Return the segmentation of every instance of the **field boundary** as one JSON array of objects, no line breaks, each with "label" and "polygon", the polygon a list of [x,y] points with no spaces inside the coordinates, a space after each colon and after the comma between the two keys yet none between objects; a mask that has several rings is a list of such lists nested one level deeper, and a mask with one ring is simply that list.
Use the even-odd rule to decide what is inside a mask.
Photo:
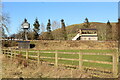
[{"label": "field boundary", "polygon": [[[120,55],[117,53],[111,53],[113,54],[107,53],[101,53],[103,54],[99,53],[88,53],[74,52],[58,52],[57,50],[55,51],[44,51],[36,50],[38,51],[23,50],[18,50],[14,49],[10,48],[12,49],[2,49],[3,53],[4,54],[10,57],[11,59],[15,57],[20,54],[22,53],[20,52],[22,52],[26,53],[21,55],[23,56],[27,59],[25,60],[30,60],[30,58],[36,58],[38,65],[41,61],[41,59],[45,58],[50,59],[54,59],[54,63],[53,63],[56,67],[60,67],[58,66],[60,65],[58,60],[66,60],[79,61],[79,62],[78,66],[77,66],[79,70],[84,70],[85,68],[91,70],[101,70],[99,71],[104,72],[110,73],[112,74],[112,78],[117,78],[118,76],[119,70],[118,72],[119,68],[118,70],[119,61],[119,57]],[[112,58],[112,62],[101,61],[87,60],[86,60],[82,58],[83,56],[84,55],[100,55],[111,56]],[[87,67],[83,66],[83,62],[97,63],[104,64],[108,64],[112,65],[112,69],[111,70],[101,69],[103,68],[99,69],[90,67]],[[74,54],[78,54],[79,58],[79,59],[62,58],[61,58],[57,56],[61,53],[62,54],[70,54],[68,55]],[[42,53],[53,53],[55,54],[54,57],[44,57],[40,55]],[[36,53],[36,55],[32,55],[28,53],[31,53],[29,52]]]}]

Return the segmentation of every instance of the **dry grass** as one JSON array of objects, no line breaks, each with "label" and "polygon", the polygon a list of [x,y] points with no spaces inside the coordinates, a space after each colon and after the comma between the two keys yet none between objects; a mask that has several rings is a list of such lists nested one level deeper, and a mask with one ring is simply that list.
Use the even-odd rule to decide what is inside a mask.
[{"label": "dry grass", "polygon": [[[60,65],[57,69],[55,66],[50,65],[47,63],[43,63],[38,65],[36,62],[27,62],[27,66],[24,66],[24,61],[25,61],[27,60],[21,59],[21,60],[17,58],[12,59],[4,57],[3,56],[2,61],[3,65],[2,63],[3,74],[2,77],[5,78],[93,78],[88,72],[77,70],[79,69],[74,69],[68,68],[61,66]],[[116,79],[114,80],[118,80],[120,79]],[[22,62],[20,61],[22,60]]]},{"label": "dry grass", "polygon": [[[84,72],[79,71],[81,70],[71,69],[65,69],[67,68],[60,66],[62,67],[57,68],[54,66],[48,65],[47,63],[43,63],[38,65],[37,63],[33,62],[29,62],[27,67],[25,66],[24,65],[24,61],[23,59],[23,64],[19,59],[18,61],[16,57],[16,59],[9,60],[11,59],[9,58],[4,57],[3,60],[3,66],[2,64],[3,72],[3,76],[1,77],[6,78],[21,78],[19,77],[26,78],[88,78],[92,77],[88,74]],[[18,62],[20,61],[20,63]]]},{"label": "dry grass", "polygon": [[[94,22],[90,22],[90,27],[88,28],[96,28],[98,31],[98,36],[99,40],[105,40],[105,34],[104,36],[105,32],[106,23]],[[80,28],[85,28],[84,25],[84,23],[80,23],[82,24],[75,24],[67,26],[66,27],[67,34],[68,40],[71,40],[77,33]],[[52,34],[55,40],[61,40],[62,39],[61,36],[61,28],[59,28],[57,29],[53,31],[52,30]],[[112,24],[111,22],[113,35],[114,37],[113,36],[113,40],[115,40],[117,39],[114,39],[115,38],[114,34],[115,36],[117,33],[116,34],[117,29],[116,26],[116,22],[113,22]],[[42,34],[44,40],[44,36],[47,34],[45,32],[44,34]]]}]

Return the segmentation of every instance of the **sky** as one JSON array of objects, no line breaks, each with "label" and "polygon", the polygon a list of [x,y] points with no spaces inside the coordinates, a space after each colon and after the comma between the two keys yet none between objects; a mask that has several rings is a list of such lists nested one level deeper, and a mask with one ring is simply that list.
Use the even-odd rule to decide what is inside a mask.
[{"label": "sky", "polygon": [[118,2],[120,0],[33,0],[35,1],[31,0],[1,0],[4,2]]},{"label": "sky", "polygon": [[21,25],[24,20],[24,18],[27,18],[28,21],[31,25],[32,28],[34,26],[32,26],[36,18],[37,17],[40,23],[44,23],[45,27],[47,24],[48,19],[51,19],[51,23],[53,21],[59,21],[59,23],[61,19],[64,19],[67,26],[68,25],[83,23],[86,17],[88,18],[90,22],[101,22],[105,23],[109,20],[111,22],[117,22],[118,16],[118,2],[3,2],[3,11],[4,13],[8,13],[10,17],[10,29],[9,27],[10,34],[18,33],[17,32],[19,28],[20,30]]}]

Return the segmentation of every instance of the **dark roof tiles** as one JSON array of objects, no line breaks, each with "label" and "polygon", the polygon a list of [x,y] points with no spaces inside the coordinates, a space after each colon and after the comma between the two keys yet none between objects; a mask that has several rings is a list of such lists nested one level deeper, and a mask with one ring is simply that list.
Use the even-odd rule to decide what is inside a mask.
[{"label": "dark roof tiles", "polygon": [[96,29],[80,29],[83,30],[98,30]]}]

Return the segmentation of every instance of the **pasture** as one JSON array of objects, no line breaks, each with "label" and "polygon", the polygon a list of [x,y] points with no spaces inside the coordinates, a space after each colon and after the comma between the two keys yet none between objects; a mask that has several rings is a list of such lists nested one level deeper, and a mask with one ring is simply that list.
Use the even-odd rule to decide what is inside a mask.
[{"label": "pasture", "polygon": [[[73,52],[88,53],[102,53],[100,54],[105,53],[107,54],[108,53],[112,54],[117,53],[117,50],[113,49],[114,50],[40,50],[41,52],[40,51],[40,56],[45,57],[51,57],[51,58],[55,56],[55,53],[47,53],[48,52],[56,52],[54,51],[63,52],[71,52],[75,53]],[[82,58],[86,60],[102,61],[108,62],[112,62],[112,56],[100,55],[83,55]],[[108,70],[112,68],[112,65],[110,64],[105,64],[97,63],[83,62],[83,66],[90,67],[99,68],[104,69],[108,69]],[[79,59],[79,55],[77,54],[66,54],[58,53],[58,58],[62,58],[73,59]],[[58,60],[59,64],[74,65],[78,66],[79,62],[80,61],[68,60]],[[48,58],[50,59],[47,58],[41,58],[43,61],[50,62],[54,63],[55,60],[53,59]],[[38,55],[34,52],[29,52],[29,55],[33,55],[36,56]],[[26,53],[21,51],[22,54],[26,54]],[[35,50],[29,50],[32,51],[37,51]],[[41,53],[45,51],[46,53]],[[37,59],[35,58],[30,58],[33,59]]]},{"label": "pasture", "polygon": [[11,50],[4,50],[4,53],[8,54],[9,53],[11,54],[7,55],[11,57],[11,59],[17,55],[21,54],[23,58],[26,58],[28,60],[40,63],[47,62],[49,64],[51,64],[57,67],[62,66],[66,67],[67,68],[72,68],[82,70],[89,70],[91,72],[90,70],[96,71],[103,75],[103,73],[105,73],[104,76],[108,77],[105,75],[107,72],[107,76],[109,72],[109,78],[110,76],[110,75],[114,77],[117,77],[118,71],[118,65],[119,67],[118,63],[117,65],[118,61],[117,59],[119,55],[118,54],[118,50],[115,49],[111,50],[112,49],[108,50],[88,50],[84,49],[80,50],[29,50],[31,49],[27,50],[15,50],[9,49]]}]

